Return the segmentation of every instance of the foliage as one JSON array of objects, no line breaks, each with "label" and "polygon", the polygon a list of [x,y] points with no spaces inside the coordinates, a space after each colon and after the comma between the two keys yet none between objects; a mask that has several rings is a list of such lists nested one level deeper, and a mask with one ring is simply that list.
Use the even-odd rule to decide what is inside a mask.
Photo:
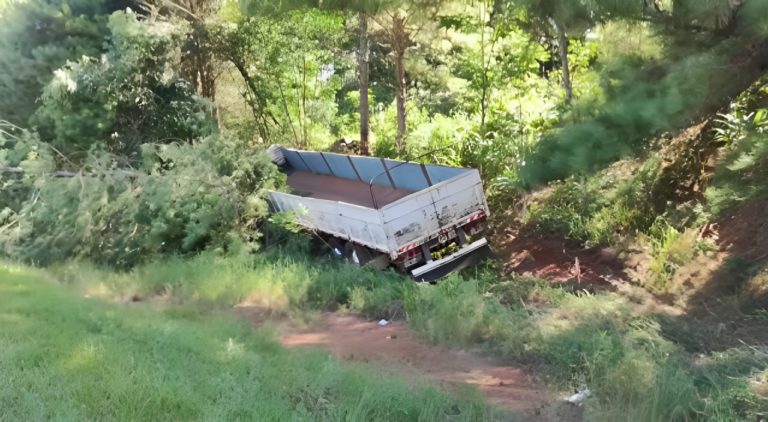
[{"label": "foliage", "polygon": [[[266,215],[267,209],[264,199],[264,189],[273,188],[277,170],[263,153],[248,146],[226,138],[210,137],[195,145],[181,144],[162,145],[145,143],[142,150],[144,171],[127,170],[118,166],[112,156],[99,152],[89,153],[81,171],[71,177],[53,177],[43,171],[53,167],[50,149],[26,135],[10,142],[0,155],[13,156],[24,159],[20,164],[37,168],[38,174],[26,174],[17,188],[29,195],[19,207],[6,212],[6,221],[0,236],[5,254],[21,260],[45,264],[73,257],[87,257],[97,262],[123,267],[128,267],[157,254],[193,252],[208,247],[225,247],[238,238],[250,242],[258,238],[257,223]],[[19,151],[26,151],[22,157]]]},{"label": "foliage", "polygon": [[668,290],[670,280],[678,268],[691,261],[696,255],[698,251],[697,242],[697,230],[690,229],[680,232],[662,218],[658,218],[650,230],[650,242],[652,259],[649,269],[650,273],[644,284],[652,291],[663,293]]},{"label": "foliage", "polygon": [[717,168],[710,186],[705,193],[709,210],[716,215],[737,204],[768,193],[764,180],[768,172],[768,87],[764,77],[742,94],[731,104],[728,112],[721,114],[715,132],[715,137],[725,145],[724,155]]},{"label": "foliage", "polygon": [[36,134],[25,130],[21,130],[15,126],[3,121],[0,127],[0,169],[19,169],[22,173],[3,172],[0,176],[0,204],[3,204],[4,209],[0,210],[0,225],[6,223],[9,216],[19,211],[23,203],[32,197],[32,193],[39,178],[54,172],[55,166],[54,151],[46,144],[40,141]]},{"label": "foliage", "polygon": [[631,163],[624,162],[588,178],[570,178],[563,182],[554,186],[552,194],[540,203],[533,204],[527,220],[531,226],[543,232],[555,233],[590,244],[612,244],[621,238],[648,232],[658,217],[666,211],[666,204],[659,208],[655,196],[661,162],[656,159],[648,159],[636,172],[632,177],[624,178],[622,164],[632,167]]},{"label": "foliage", "polygon": [[598,23],[607,19],[626,18],[636,18],[642,15],[644,5],[640,2],[617,2],[610,0],[596,0],[588,2],[572,2],[565,0],[535,1],[529,0],[522,0],[517,2],[509,2],[509,6],[513,8],[512,13],[521,13],[517,9],[522,9],[522,15],[518,15],[523,22],[533,25],[545,32],[553,30],[549,20],[553,20],[559,26],[563,26],[567,33],[574,33],[583,32],[593,27]]},{"label": "foliage", "polygon": [[108,33],[106,16],[113,11],[123,9],[132,2],[126,1],[74,0],[63,2],[50,2],[38,0],[10,2],[0,10],[0,85],[0,118],[25,127],[30,117],[38,107],[37,100],[42,93],[43,88],[51,79],[53,71],[61,67],[69,60],[76,60],[83,56],[98,57],[102,50],[104,38]]},{"label": "foliage", "polygon": [[728,84],[710,84],[710,81],[721,80],[725,75],[717,75],[718,69],[727,69],[727,57],[722,54],[733,48],[725,43],[712,51],[688,56],[668,68],[668,72],[658,80],[655,76],[638,74],[634,70],[632,76],[621,77],[628,83],[606,90],[608,96],[598,112],[577,122],[566,125],[544,136],[526,165],[521,171],[525,184],[535,184],[558,179],[574,174],[594,172],[612,162],[639,152],[645,145],[646,140],[666,130],[683,125],[702,108],[711,107],[730,92],[737,91],[742,81],[730,78]]},{"label": "foliage", "polygon": [[77,61],[71,61],[54,72],[54,78],[44,89],[40,106],[33,119],[43,138],[68,156],[76,159],[85,155],[92,146],[97,145],[107,151],[126,158],[134,164],[140,157],[140,144],[150,142],[164,143],[173,142],[187,142],[212,133],[213,129],[210,119],[210,108],[200,99],[195,97],[187,82],[179,78],[174,69],[178,64],[178,52],[185,29],[169,22],[144,23],[139,21],[135,14],[130,12],[115,12],[109,19],[110,40],[107,50],[100,58],[84,56]]},{"label": "foliage", "polygon": [[343,31],[343,22],[338,15],[318,11],[292,12],[279,19],[269,16],[241,16],[237,10],[227,10],[227,14],[210,26],[209,31],[215,54],[219,59],[231,63],[245,83],[244,98],[251,110],[257,129],[257,135],[264,141],[293,145],[307,148],[315,144],[328,142],[330,136],[329,129],[335,121],[335,92],[341,88],[342,78],[336,70],[346,68],[348,59],[334,54],[346,37]]},{"label": "foliage", "polygon": [[[212,316],[241,302],[252,303],[273,313],[305,319],[313,311],[347,309],[374,318],[404,318],[428,341],[466,347],[477,345],[533,366],[559,389],[589,387],[596,395],[586,405],[586,417],[602,420],[746,420],[762,418],[768,410],[747,385],[755,370],[767,374],[764,351],[742,347],[715,354],[692,355],[662,329],[658,317],[638,316],[618,294],[578,292],[519,277],[500,279],[490,268],[452,277],[435,286],[418,285],[392,272],[377,272],[310,258],[310,241],[285,229],[285,215],[266,219],[265,190],[282,187],[281,176],[259,148],[268,142],[317,149],[358,131],[357,20],[369,13],[375,42],[370,47],[372,134],[375,155],[479,168],[495,208],[504,210],[528,188],[549,183],[530,207],[526,222],[541,233],[555,233],[592,245],[608,245],[639,235],[650,244],[652,259],[647,289],[663,294],[676,271],[700,249],[686,213],[704,219],[767,193],[768,121],[765,82],[760,80],[721,114],[714,138],[724,146],[703,204],[669,204],[669,179],[652,139],[712,113],[764,72],[767,2],[714,0],[648,2],[586,1],[261,1],[206,3],[204,17],[181,4],[143,5],[139,14],[124,10],[130,3],[74,0],[65,3],[34,0],[2,4],[0,15],[0,241],[4,257],[50,267],[45,276],[20,267],[2,274],[0,287],[10,297],[0,315],[14,320],[0,336],[0,369],[12,379],[0,402],[13,415],[102,419],[254,419],[254,395],[260,414],[279,419],[446,419],[458,408],[463,419],[490,417],[488,411],[473,402],[457,402],[431,390],[413,389],[386,380],[374,385],[322,355],[285,353],[269,340]],[[50,275],[91,297],[110,300],[162,302],[168,308],[159,314],[140,305],[130,310],[79,299],[39,280]],[[187,60],[199,46],[207,51],[208,102],[195,95],[203,78]],[[570,72],[576,103],[562,102],[559,80]],[[389,24],[413,18],[396,39]],[[192,373],[181,364],[193,357]]]}]

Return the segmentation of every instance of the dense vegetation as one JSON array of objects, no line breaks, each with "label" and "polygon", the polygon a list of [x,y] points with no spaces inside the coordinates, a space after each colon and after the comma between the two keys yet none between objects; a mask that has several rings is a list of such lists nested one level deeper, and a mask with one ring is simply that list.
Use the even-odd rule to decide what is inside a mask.
[{"label": "dense vegetation", "polygon": [[[717,226],[743,215],[765,228],[768,182],[768,0],[697,0],[289,0],[204,1],[0,0],[0,256],[6,263],[0,270],[0,371],[10,382],[0,388],[0,420],[62,416],[74,419],[240,419],[258,418],[425,420],[494,418],[495,414],[475,400],[457,400],[432,389],[376,380],[369,369],[350,368],[321,354],[285,352],[266,333],[250,331],[227,316],[227,309],[249,297],[279,315],[302,319],[317,310],[351,310],[372,318],[404,317],[429,342],[480,348],[545,374],[555,390],[590,388],[596,396],[587,403],[586,417],[597,420],[762,420],[767,416],[768,360],[764,344],[713,344],[732,317],[765,328],[768,282],[767,243],[752,239],[734,253],[718,243]],[[365,271],[317,257],[286,216],[269,217],[265,191],[284,188],[284,179],[263,151],[270,144],[335,151],[345,144],[358,153],[479,168],[493,209],[495,231],[522,237],[566,239],[581,248],[600,248],[628,261],[641,255],[638,275],[616,292],[505,274],[492,263],[432,286],[419,286],[394,273]],[[638,309],[643,305],[669,302],[682,307],[682,317]],[[695,277],[706,278],[707,295],[692,293]],[[152,305],[159,296],[166,300],[160,310]]]}]

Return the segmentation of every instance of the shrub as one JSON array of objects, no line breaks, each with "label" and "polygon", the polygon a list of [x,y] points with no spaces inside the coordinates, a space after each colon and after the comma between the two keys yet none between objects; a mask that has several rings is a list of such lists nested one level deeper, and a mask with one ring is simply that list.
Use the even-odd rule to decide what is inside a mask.
[{"label": "shrub", "polygon": [[[94,150],[87,156],[84,169],[72,177],[54,177],[45,173],[36,173],[34,178],[21,181],[22,186],[34,194],[7,218],[6,229],[0,232],[0,242],[6,255],[25,261],[46,264],[72,257],[88,258],[97,263],[129,268],[150,256],[194,252],[209,247],[227,248],[239,239],[253,245],[258,236],[257,225],[267,214],[264,189],[276,187],[277,171],[264,153],[232,140],[220,137],[210,137],[196,144],[166,145],[145,144],[143,150],[144,171],[121,169],[110,155]],[[29,150],[49,151],[39,156],[52,156],[45,144],[38,144],[27,138],[17,138],[13,147],[15,151],[26,143]],[[40,164],[49,169],[51,164]]]},{"label": "shrub", "polygon": [[664,213],[666,206],[658,207],[653,198],[660,167],[660,160],[653,158],[646,161],[632,177],[620,181],[608,170],[583,179],[573,177],[555,185],[552,195],[539,204],[532,205],[527,222],[536,229],[542,232],[554,233],[592,245],[602,245],[614,243],[621,238],[647,232],[659,214]]},{"label": "shrub", "polygon": [[679,231],[672,226],[664,218],[659,218],[650,231],[650,239],[652,262],[651,260],[649,278],[643,282],[653,291],[666,292],[669,282],[679,267],[689,262],[698,253],[698,246],[697,231],[693,229]]},{"label": "shrub", "polygon": [[158,20],[152,23],[142,22],[131,10],[114,12],[109,18],[109,35],[106,53],[99,57],[84,56],[76,61],[70,61],[56,72],[40,98],[40,107],[31,120],[45,141],[49,142],[71,159],[79,162],[93,145],[100,145],[106,150],[134,163],[141,158],[140,145],[146,143],[190,142],[213,133],[212,108],[205,100],[194,95],[194,89],[173,70],[177,67],[184,35],[184,26]]},{"label": "shrub", "polygon": [[720,115],[717,126],[714,130],[716,139],[725,144],[723,157],[717,167],[710,186],[705,193],[710,212],[716,215],[733,206],[752,198],[768,193],[768,188],[764,181],[768,174],[768,79],[762,78],[743,93],[731,104],[728,112]]}]

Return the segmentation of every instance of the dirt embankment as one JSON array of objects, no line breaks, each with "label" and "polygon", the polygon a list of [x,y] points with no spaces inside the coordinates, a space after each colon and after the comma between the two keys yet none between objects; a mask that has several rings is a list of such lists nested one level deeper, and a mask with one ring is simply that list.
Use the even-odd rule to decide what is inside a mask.
[{"label": "dirt embankment", "polygon": [[528,275],[558,283],[570,283],[577,287],[586,288],[611,288],[613,282],[627,279],[624,263],[613,248],[583,248],[576,242],[554,236],[541,237],[510,232],[496,238],[495,253],[501,264],[503,272],[507,274],[514,273]]}]

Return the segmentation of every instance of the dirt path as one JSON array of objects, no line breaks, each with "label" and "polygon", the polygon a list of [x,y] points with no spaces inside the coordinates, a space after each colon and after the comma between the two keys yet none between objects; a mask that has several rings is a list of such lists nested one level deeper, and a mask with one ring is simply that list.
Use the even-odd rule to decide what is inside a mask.
[{"label": "dirt path", "polygon": [[[328,350],[340,359],[369,363],[391,374],[414,380],[427,380],[450,392],[456,392],[464,385],[476,386],[489,403],[509,411],[527,421],[573,421],[581,419],[581,409],[564,402],[550,393],[536,380],[520,368],[507,366],[470,352],[430,345],[417,338],[404,322],[394,322],[384,327],[378,326],[375,321],[365,321],[354,315],[338,313],[324,313],[306,329],[299,329],[282,323],[278,324],[278,332],[282,333],[281,342],[287,347],[318,347]],[[239,312],[258,326],[265,322],[256,311],[240,308]]]}]

